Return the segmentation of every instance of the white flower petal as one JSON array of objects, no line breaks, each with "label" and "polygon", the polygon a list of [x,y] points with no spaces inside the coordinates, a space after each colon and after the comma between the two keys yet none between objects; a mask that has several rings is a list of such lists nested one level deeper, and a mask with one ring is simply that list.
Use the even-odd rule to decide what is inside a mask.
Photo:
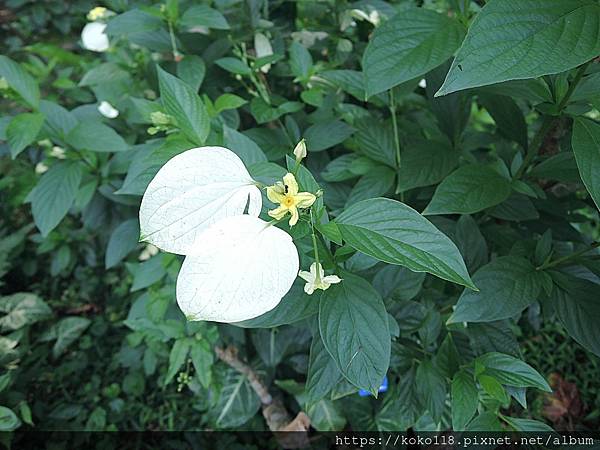
[{"label": "white flower petal", "polygon": [[81,36],[83,47],[91,51],[102,52],[106,51],[109,47],[109,41],[107,36],[104,31],[106,27],[106,24],[98,22],[92,22],[87,24],[86,24],[82,31]]},{"label": "white flower petal", "polygon": [[167,252],[182,254],[188,254],[198,241],[203,231],[221,218],[243,214],[248,204],[248,214],[258,217],[262,204],[261,194],[241,160],[234,152],[222,147],[202,147],[189,150],[174,157],[162,167],[148,186],[142,200],[140,209],[141,238]]},{"label": "white flower petal", "polygon": [[246,215],[224,218],[213,225],[203,233],[192,255],[186,257],[177,280],[177,300],[181,309],[189,320],[202,320],[222,322],[236,322],[253,318],[270,311],[278,304],[291,287],[298,272],[299,264],[297,251],[289,234],[256,217]]},{"label": "white flower petal", "polygon": [[119,115],[119,111],[115,108],[108,102],[107,101],[103,101],[99,104],[98,109],[98,111],[105,117],[111,119],[115,118]]}]

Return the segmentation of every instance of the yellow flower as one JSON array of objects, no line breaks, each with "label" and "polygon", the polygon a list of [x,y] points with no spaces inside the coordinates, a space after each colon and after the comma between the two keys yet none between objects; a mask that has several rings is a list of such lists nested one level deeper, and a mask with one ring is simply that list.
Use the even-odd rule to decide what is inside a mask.
[{"label": "yellow flower", "polygon": [[304,287],[305,292],[310,295],[317,289],[325,290],[329,288],[331,284],[336,284],[342,281],[337,275],[331,275],[325,276],[324,271],[321,265],[313,262],[310,267],[310,271],[300,271],[298,276],[307,282]]},{"label": "yellow flower", "polygon": [[305,139],[302,139],[296,146],[293,151],[293,153],[296,157],[296,161],[299,162],[307,156],[307,148],[306,144]]},{"label": "yellow flower", "polygon": [[278,182],[273,186],[267,188],[267,198],[274,203],[279,203],[280,206],[275,209],[268,212],[269,216],[279,220],[283,218],[288,212],[292,215],[288,225],[293,226],[298,222],[299,216],[298,208],[309,208],[316,201],[316,196],[308,192],[298,192],[298,185],[293,174],[287,173],[284,177],[283,182]]},{"label": "yellow flower", "polygon": [[107,10],[105,7],[102,7],[98,6],[89,11],[87,15],[88,20],[92,21],[92,22],[97,20],[103,17]]}]

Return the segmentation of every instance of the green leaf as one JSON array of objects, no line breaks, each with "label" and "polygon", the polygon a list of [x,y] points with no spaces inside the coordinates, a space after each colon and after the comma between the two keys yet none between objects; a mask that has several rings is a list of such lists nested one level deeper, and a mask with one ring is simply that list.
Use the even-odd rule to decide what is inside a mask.
[{"label": "green leaf", "polygon": [[498,400],[502,405],[507,405],[510,400],[508,395],[502,385],[496,378],[486,374],[478,374],[478,380],[480,384],[483,389],[488,395],[494,399]]},{"label": "green leaf", "polygon": [[493,118],[502,135],[520,144],[523,149],[527,150],[528,146],[527,127],[523,113],[515,101],[511,98],[504,95],[495,95],[480,93],[478,96],[480,102]]},{"label": "green leaf", "polygon": [[481,291],[477,292],[465,289],[460,297],[453,313],[448,322],[452,323],[461,322],[488,322],[510,318],[520,313],[529,305],[537,300],[542,288],[541,274],[527,259],[516,256],[504,256],[494,260],[477,271],[473,277],[473,281]]},{"label": "green leaf", "polygon": [[383,301],[375,289],[365,280],[349,273],[344,273],[342,283],[332,286],[322,294],[319,307],[319,328],[325,347],[335,361],[340,371],[351,383],[376,395],[389,366],[390,354],[390,338],[387,314]]},{"label": "green leaf", "polygon": [[418,187],[429,186],[440,182],[457,166],[459,154],[451,147],[447,141],[435,140],[420,140],[409,144],[402,149],[401,156],[401,166],[398,173],[398,190],[405,191]]},{"label": "green leaf", "polygon": [[536,420],[519,418],[514,418],[510,417],[502,416],[502,419],[508,423],[515,431],[522,432],[545,432],[556,433],[554,429],[546,424],[542,422]]},{"label": "green leaf", "polygon": [[20,95],[32,108],[37,109],[40,102],[40,94],[38,85],[34,78],[17,63],[4,55],[0,55],[0,78],[4,78],[10,87]]},{"label": "green leaf", "polygon": [[361,201],[351,206],[335,219],[345,241],[354,248],[368,255],[390,264],[402,265],[416,272],[427,272],[446,280],[476,289],[470,278],[459,251],[449,238],[417,212],[405,204],[391,199],[378,198]]},{"label": "green leaf", "polygon": [[86,121],[78,124],[68,133],[66,140],[68,144],[79,150],[89,150],[97,152],[119,152],[127,150],[129,147],[122,137],[112,128],[99,122]]},{"label": "green leaf", "polygon": [[351,136],[354,132],[354,128],[339,120],[335,120],[331,122],[313,124],[304,133],[308,150],[314,152],[322,151],[341,143]]},{"label": "green leaf", "polygon": [[215,62],[218,66],[227,71],[231,73],[242,75],[249,75],[253,72],[248,65],[243,61],[237,58],[231,57],[226,57],[216,60]]},{"label": "green leaf", "polygon": [[309,51],[304,46],[299,43],[294,41],[290,46],[289,50],[290,56],[290,68],[294,76],[300,79],[305,79],[309,77],[313,65],[313,61]]},{"label": "green leaf", "polygon": [[322,432],[331,431],[335,431],[343,429],[346,423],[346,420],[344,415],[333,401],[322,399],[307,409],[307,413],[311,420],[311,425],[318,431]]},{"label": "green leaf", "polygon": [[417,369],[416,375],[417,383],[416,385],[417,393],[423,404],[429,412],[436,423],[440,421],[443,413],[446,397],[446,382],[443,376],[430,361],[426,360],[420,363]]},{"label": "green leaf", "polygon": [[130,219],[123,222],[113,230],[109,240],[105,256],[105,265],[106,269],[112,268],[121,262],[130,252],[136,248],[139,240],[140,232],[138,220],[137,218],[133,219]]},{"label": "green leaf", "polygon": [[0,406],[0,432],[9,432],[14,430],[21,426],[21,422],[17,416],[12,410],[4,406]]},{"label": "green leaf", "polygon": [[584,184],[595,203],[596,207],[600,209],[600,125],[594,121],[584,118],[577,118],[573,124],[572,146],[573,150],[581,178]]},{"label": "green leaf", "polygon": [[157,67],[159,86],[161,97],[161,101],[167,113],[173,117],[184,135],[192,142],[200,145],[204,143],[210,131],[210,122],[205,107],[200,98],[192,88],[183,81],[168,73],[161,68]]},{"label": "green leaf", "polygon": [[125,36],[137,33],[151,32],[160,29],[163,25],[161,18],[146,12],[139,9],[133,9],[111,18],[108,23],[105,31],[110,36]]},{"label": "green leaf", "polygon": [[502,353],[495,352],[491,352],[478,357],[475,361],[485,367],[485,374],[492,376],[502,383],[510,386],[521,387],[534,387],[547,392],[551,392],[551,388],[543,377],[534,369],[526,363],[519,359]]},{"label": "green leaf", "polygon": [[328,395],[342,379],[342,375],[336,363],[326,349],[320,335],[315,335],[312,340],[309,358],[307,378],[305,389],[307,394],[306,403],[309,404],[317,402]]},{"label": "green leaf", "polygon": [[[373,160],[381,162],[391,167],[396,168],[396,155],[393,126],[387,122],[387,124],[375,119],[362,120],[356,123],[357,130],[353,137],[357,145],[357,151]],[[403,155],[403,164],[405,164]]]},{"label": "green leaf", "polygon": [[460,370],[454,376],[452,380],[451,390],[452,400],[452,429],[455,431],[463,431],[476,413],[478,404],[478,390],[472,376],[464,370]]},{"label": "green leaf", "polygon": [[464,28],[458,21],[434,11],[422,8],[416,8],[400,12],[376,29],[372,39],[364,52],[362,65],[365,73],[366,89],[368,96],[384,91],[404,82],[423,75],[450,58],[459,46],[464,36]]},{"label": "green leaf", "polygon": [[241,97],[233,94],[226,93],[219,96],[215,102],[214,106],[217,112],[219,113],[223,111],[232,109],[236,109],[242,106],[248,102]]},{"label": "green leaf", "polygon": [[247,328],[269,328],[294,323],[312,316],[318,312],[318,300],[313,296],[307,295],[303,290],[303,282],[297,281],[274,309],[262,315],[252,319],[241,322],[236,322],[235,325]]},{"label": "green leaf", "polygon": [[79,83],[79,86],[94,86],[109,83],[118,83],[126,80],[130,80],[130,76],[128,72],[117,65],[113,63],[103,63],[86,72]]},{"label": "green leaf", "polygon": [[192,31],[198,27],[205,27],[215,29],[226,30],[230,28],[230,27],[225,17],[217,10],[208,6],[209,5],[200,4],[202,5],[195,5],[186,10],[179,21],[179,25],[188,31]]},{"label": "green leaf", "polygon": [[195,342],[191,345],[190,356],[197,376],[203,386],[208,389],[210,387],[212,376],[211,370],[214,360],[212,349],[206,340]]},{"label": "green leaf", "polygon": [[165,377],[164,384],[165,386],[169,384],[178,372],[185,362],[191,346],[189,338],[183,338],[175,341],[171,349],[169,356],[169,363],[167,373]]},{"label": "green leaf", "polygon": [[57,358],[73,343],[78,339],[89,326],[92,322],[88,319],[83,317],[66,317],[58,322],[55,326],[57,339],[53,347],[52,352],[53,357]]},{"label": "green leaf", "polygon": [[206,67],[204,61],[198,55],[187,55],[177,64],[177,76],[191,87],[194,92],[197,92],[201,85],[204,79],[206,71]]},{"label": "green leaf", "polygon": [[556,272],[551,274],[556,286],[552,289],[551,301],[559,320],[567,330],[570,336],[581,345],[596,355],[600,357],[600,328],[598,324],[600,320],[600,286],[587,280]]},{"label": "green leaf", "polygon": [[361,177],[353,187],[346,202],[346,205],[351,205],[359,201],[371,198],[383,196],[391,190],[393,186],[396,174],[391,168],[382,165],[376,167]]},{"label": "green leaf", "polygon": [[472,164],[461,167],[444,179],[438,186],[430,203],[423,212],[424,215],[441,214],[472,214],[501,203],[509,197],[511,190],[510,181],[500,175],[488,166]]},{"label": "green leaf", "polygon": [[73,162],[59,162],[48,170],[41,178],[30,195],[32,207],[32,212],[35,223],[43,236],[47,236],[59,223],[65,216],[71,207],[75,199],[82,176],[82,170],[80,164]]},{"label": "green leaf", "polygon": [[476,417],[471,421],[465,431],[472,432],[500,432],[504,431],[502,426],[495,414],[491,412],[483,412]]},{"label": "green leaf", "polygon": [[240,373],[234,369],[228,369],[223,380],[223,386],[217,404],[211,410],[216,414],[215,423],[219,428],[234,428],[239,427],[252,418],[260,407],[260,400],[249,382],[246,375]]},{"label": "green leaf", "polygon": [[238,155],[247,167],[254,164],[268,161],[262,150],[253,140],[241,133],[223,124],[223,131],[224,145]]},{"label": "green leaf", "polygon": [[6,139],[9,145],[12,158],[16,158],[22,151],[36,139],[44,123],[45,117],[42,113],[22,113],[12,118],[8,124],[6,131]]},{"label": "green leaf", "polygon": [[9,330],[17,330],[33,323],[49,318],[53,312],[46,303],[36,295],[32,293],[17,293],[7,296],[0,297],[0,312],[7,314],[0,318],[0,331],[5,332]]},{"label": "green leaf", "polygon": [[68,134],[78,123],[78,121],[74,114],[57,104],[46,100],[40,100],[40,110],[45,116],[44,131],[48,133],[52,137],[56,139],[60,142],[64,142]]},{"label": "green leaf", "polygon": [[536,0],[521,0],[517,2],[509,2],[502,0],[489,0],[472,23],[442,87],[435,96],[443,95],[459,90],[511,80],[533,78],[565,71],[573,68],[597,56],[600,52],[600,36],[597,32],[597,25],[600,20],[600,6],[594,0],[562,0],[558,1]]}]

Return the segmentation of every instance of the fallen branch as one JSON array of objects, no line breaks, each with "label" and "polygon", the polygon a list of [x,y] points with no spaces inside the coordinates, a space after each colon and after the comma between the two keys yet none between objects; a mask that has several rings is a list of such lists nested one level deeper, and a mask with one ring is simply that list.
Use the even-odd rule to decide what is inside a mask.
[{"label": "fallen branch", "polygon": [[[271,431],[276,432],[276,437],[280,443],[285,448],[298,448],[306,446],[308,443],[306,432],[310,426],[310,418],[302,411],[292,420],[287,410],[281,401],[273,398],[265,384],[260,379],[256,373],[250,366],[239,359],[237,348],[233,346],[228,346],[227,348],[215,347],[215,352],[217,357],[234,369],[246,376],[251,386],[258,396],[262,405],[262,413],[268,426]],[[287,432],[297,432],[292,435],[287,435]]]}]

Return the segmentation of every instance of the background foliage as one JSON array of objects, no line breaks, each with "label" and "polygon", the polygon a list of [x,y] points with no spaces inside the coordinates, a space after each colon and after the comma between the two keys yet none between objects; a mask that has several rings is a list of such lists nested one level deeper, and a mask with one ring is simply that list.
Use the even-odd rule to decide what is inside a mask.
[{"label": "background foliage", "polygon": [[[89,429],[94,430],[265,429],[258,398],[245,377],[214,357],[213,346],[236,346],[241,359],[247,361],[293,414],[304,409],[317,430],[390,430],[599,429],[600,284],[598,207],[600,200],[600,66],[594,60],[600,52],[600,6],[596,0],[496,0],[356,1],[108,1],[104,5],[116,13],[106,18],[110,49],[102,54],[82,49],[79,35],[92,2],[8,0],[0,11],[2,25],[0,151],[0,349],[0,429]],[[303,136],[310,152],[298,179],[305,190],[322,190],[332,223],[322,224],[324,267],[343,269],[343,282],[320,295],[306,296],[298,283],[275,311],[237,326],[186,322],[174,301],[174,283],[182,260],[139,243],[139,200],[152,176],[170,157],[198,145],[226,145],[239,155],[256,178],[270,184],[285,172],[285,158]],[[291,231],[306,269],[313,251],[308,228],[301,223]],[[357,395],[359,388],[375,392],[386,373],[390,387],[377,397]],[[102,100],[114,105],[120,116],[109,120],[97,111]]]}]

